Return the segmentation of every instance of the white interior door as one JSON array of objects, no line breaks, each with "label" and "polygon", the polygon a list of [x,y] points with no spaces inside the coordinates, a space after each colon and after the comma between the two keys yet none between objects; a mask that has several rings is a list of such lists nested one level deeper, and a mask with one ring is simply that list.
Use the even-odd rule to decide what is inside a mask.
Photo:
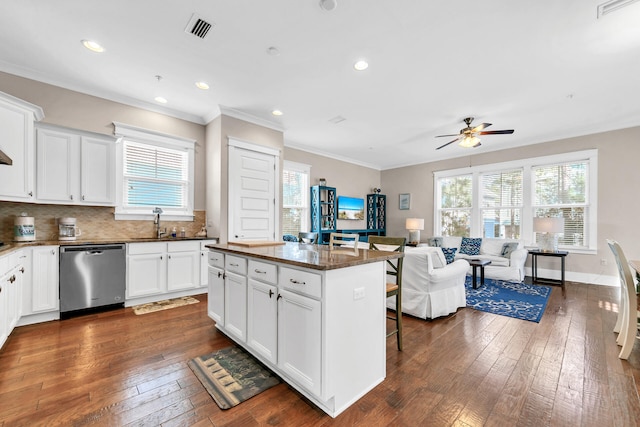
[{"label": "white interior door", "polygon": [[249,240],[263,240],[274,241],[277,227],[276,208],[277,204],[278,166],[279,158],[275,150],[257,148],[261,151],[254,151],[250,144],[234,142],[230,140],[229,150],[228,195],[229,202],[228,223],[228,241]]}]

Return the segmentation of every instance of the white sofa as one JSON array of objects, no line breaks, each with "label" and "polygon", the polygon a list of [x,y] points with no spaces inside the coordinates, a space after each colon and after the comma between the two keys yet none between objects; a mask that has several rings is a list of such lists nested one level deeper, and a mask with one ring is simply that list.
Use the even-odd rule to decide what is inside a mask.
[{"label": "white sofa", "polygon": [[[402,289],[402,312],[408,314],[425,319],[443,316],[456,312],[458,308],[466,306],[465,279],[469,266],[468,261],[461,259],[447,265],[441,248],[423,246],[425,247],[406,247],[403,264]],[[387,298],[387,307],[395,310],[395,298]]]},{"label": "white sofa", "polygon": [[[489,260],[493,263],[485,267],[485,278],[509,281],[522,282],[525,276],[525,263],[529,252],[525,249],[522,241],[514,239],[490,238],[482,238],[482,241],[479,255],[466,255],[460,253],[460,248],[463,237],[444,236],[437,239],[442,239],[442,248],[457,248],[455,259],[484,259]],[[510,243],[512,242],[517,243],[517,249],[511,252],[508,258],[501,255],[504,243]],[[469,275],[472,271],[469,267]]]}]

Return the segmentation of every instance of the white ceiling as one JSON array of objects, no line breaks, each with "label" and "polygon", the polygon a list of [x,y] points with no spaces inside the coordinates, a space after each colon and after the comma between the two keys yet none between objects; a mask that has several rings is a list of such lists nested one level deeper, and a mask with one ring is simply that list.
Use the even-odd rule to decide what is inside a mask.
[{"label": "white ceiling", "polygon": [[[0,70],[105,98],[169,114],[204,124],[225,110],[283,130],[286,145],[384,169],[640,125],[640,1],[598,19],[596,6],[605,0],[547,0],[529,1],[497,0],[452,0],[445,2],[410,0],[339,0],[334,12],[321,11],[318,0],[109,0],[1,0],[0,5]],[[494,123],[488,130],[515,129],[514,135],[483,136],[480,148],[465,149],[453,144],[439,151],[434,149],[451,139],[434,136],[459,132],[467,115],[476,117],[475,123]],[[193,13],[214,24],[204,41],[184,32]],[[80,45],[83,38],[97,41],[107,49],[103,54],[92,53]],[[355,60],[366,58],[371,66],[361,73],[352,69]],[[212,89],[203,92],[193,84],[200,79],[209,83]],[[170,101],[163,106],[153,100],[159,93]],[[285,113],[280,118],[270,115],[276,107]],[[268,55],[267,48],[274,46],[281,54]],[[337,124],[329,121],[339,115],[347,119]]]}]

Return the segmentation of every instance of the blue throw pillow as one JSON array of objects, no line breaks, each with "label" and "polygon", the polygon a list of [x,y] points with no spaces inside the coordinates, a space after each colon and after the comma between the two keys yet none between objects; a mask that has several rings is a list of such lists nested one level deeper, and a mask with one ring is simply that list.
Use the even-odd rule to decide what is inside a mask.
[{"label": "blue throw pillow", "polygon": [[463,237],[460,248],[460,253],[467,255],[480,255],[480,249],[482,241],[482,238],[473,238]]},{"label": "blue throw pillow", "polygon": [[442,248],[442,251],[445,257],[447,264],[449,264],[453,262],[455,257],[455,254],[457,250],[457,248]]},{"label": "blue throw pillow", "polygon": [[506,258],[510,258],[512,252],[516,250],[518,245],[518,243],[514,242],[510,242],[508,243],[504,243],[502,248],[501,255],[501,256]]}]

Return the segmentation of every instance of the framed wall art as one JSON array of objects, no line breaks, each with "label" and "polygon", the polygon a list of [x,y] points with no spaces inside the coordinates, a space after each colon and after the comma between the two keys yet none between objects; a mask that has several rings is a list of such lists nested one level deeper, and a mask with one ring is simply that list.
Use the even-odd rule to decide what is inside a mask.
[{"label": "framed wall art", "polygon": [[402,210],[409,210],[410,208],[411,197],[410,193],[404,193],[399,195],[399,209]]}]

